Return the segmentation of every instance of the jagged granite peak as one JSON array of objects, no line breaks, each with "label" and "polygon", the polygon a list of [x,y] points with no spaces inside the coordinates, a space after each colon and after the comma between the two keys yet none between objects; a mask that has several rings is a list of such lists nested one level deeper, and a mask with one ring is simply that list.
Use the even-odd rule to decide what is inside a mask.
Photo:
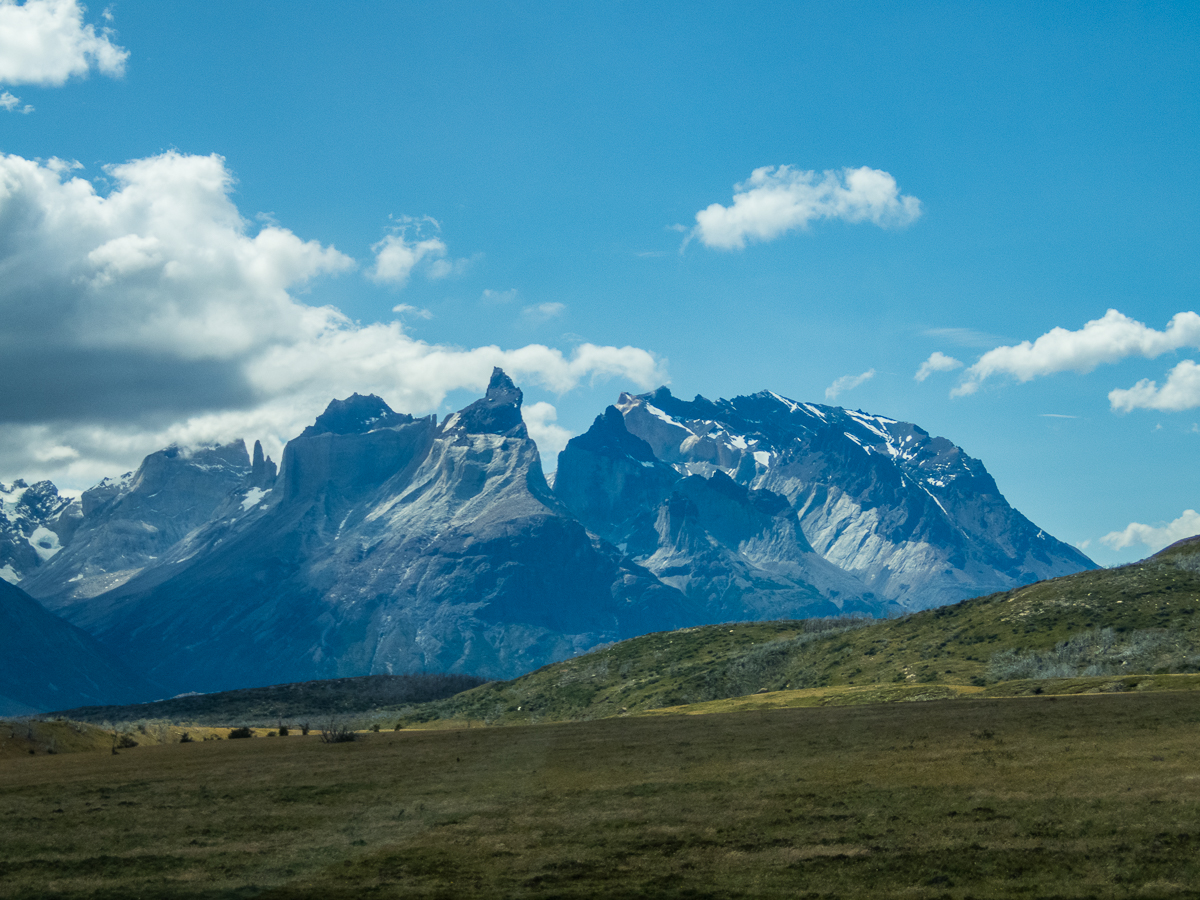
[{"label": "jagged granite peak", "polygon": [[629,432],[624,422],[624,417],[615,406],[610,405],[594,422],[587,432],[570,440],[576,448],[595,454],[610,456],[614,458],[627,457],[640,462],[652,463],[657,461],[652,448],[647,442]]},{"label": "jagged granite peak", "polygon": [[256,439],[252,455],[250,483],[252,487],[270,490],[273,486],[277,477],[277,467],[270,457],[265,455],[260,441]]},{"label": "jagged granite peak", "polygon": [[673,467],[656,459],[650,445],[627,430],[623,415],[610,405],[585,433],[571,439],[558,458],[554,491],[559,500],[593,532],[621,547],[634,557],[651,555],[658,545],[654,527],[658,505],[665,499],[681,476]]},{"label": "jagged granite peak", "polygon": [[15,716],[68,708],[82,704],[143,702],[162,695],[160,691],[85,632],[49,612],[25,592],[0,580],[0,685],[0,716]]},{"label": "jagged granite peak", "polygon": [[665,387],[644,395],[622,394],[618,404],[629,430],[646,440],[660,459],[673,465],[682,474],[725,473],[737,482],[779,493],[791,503],[811,544],[827,560],[860,578],[869,590],[909,608],[926,608],[1095,566],[1084,554],[1044,533],[1008,504],[983,465],[945,438],[933,437],[916,425],[858,411],[810,403],[800,403],[768,391],[727,400],[679,400]]},{"label": "jagged granite peak", "polygon": [[707,476],[687,474],[656,458],[650,444],[629,432],[619,409],[610,406],[585,434],[572,439],[559,455],[555,494],[588,528],[623,549],[630,557],[697,603],[707,621],[824,615],[853,611],[879,615],[887,611],[858,580],[828,563],[810,547],[787,500],[778,494],[738,484],[719,468]]},{"label": "jagged granite peak", "polygon": [[498,370],[485,397],[439,424],[433,416],[364,432],[307,432],[286,444],[277,488],[252,503],[228,501],[205,526],[188,535],[153,564],[114,590],[67,608],[63,614],[119,652],[137,653],[153,676],[175,692],[381,672],[458,671],[505,678],[625,636],[699,623],[684,596],[592,534],[564,508],[547,488],[536,446],[520,421],[521,392]]},{"label": "jagged granite peak", "polygon": [[526,427],[521,416],[522,392],[502,369],[494,367],[484,398],[474,402],[458,412],[448,426],[458,427],[470,433],[485,434],[511,434],[516,437],[527,437]]}]

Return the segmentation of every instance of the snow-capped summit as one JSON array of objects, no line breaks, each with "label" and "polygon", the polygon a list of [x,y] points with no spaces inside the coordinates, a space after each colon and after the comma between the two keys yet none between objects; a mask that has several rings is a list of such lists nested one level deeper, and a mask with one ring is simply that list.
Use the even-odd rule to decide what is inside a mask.
[{"label": "snow-capped summit", "polygon": [[679,400],[665,387],[644,395],[622,394],[617,405],[630,432],[646,440],[658,458],[684,474],[724,473],[739,483],[784,495],[798,515],[805,535],[818,554],[861,580],[870,591],[910,609],[926,608],[1095,566],[1083,553],[1049,536],[1009,505],[982,464],[945,438],[933,437],[916,425],[858,411],[791,400],[769,391],[727,400]]}]

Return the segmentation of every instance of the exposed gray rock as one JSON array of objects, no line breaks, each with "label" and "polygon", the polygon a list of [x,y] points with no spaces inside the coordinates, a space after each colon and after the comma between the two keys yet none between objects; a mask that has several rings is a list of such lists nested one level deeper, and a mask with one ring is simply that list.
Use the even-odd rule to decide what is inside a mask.
[{"label": "exposed gray rock", "polygon": [[[287,444],[277,486],[246,510],[229,502],[208,525],[186,536],[164,557],[118,588],[69,607],[66,615],[113,648],[146,661],[153,676],[177,692],[383,672],[450,671],[506,678],[618,638],[696,623],[700,619],[682,595],[585,529],[554,497],[543,476],[538,452],[520,417],[521,392],[497,369],[485,397],[439,424],[434,417],[419,419],[394,414],[373,397],[332,405],[316,426]],[[343,415],[346,409],[370,409],[372,416]]]},{"label": "exposed gray rock", "polygon": [[[148,455],[136,472],[104,481],[83,493],[73,532],[63,548],[24,580],[21,586],[52,610],[60,610],[72,603],[115,588],[161,558],[193,530],[207,524],[231,495],[249,485],[252,464],[241,439],[225,445],[192,449],[173,447]],[[265,479],[269,470],[264,459],[259,479]]]},{"label": "exposed gray rock", "polygon": [[656,457],[683,474],[711,475],[720,471],[741,484],[783,495],[798,514],[805,537],[826,560],[856,577],[873,593],[910,609],[925,608],[1095,567],[1085,555],[1042,531],[1007,503],[983,465],[944,438],[933,437],[915,425],[857,411],[794,401],[769,392],[713,402],[701,397],[687,403],[663,388],[637,397],[623,394],[618,405],[629,431],[648,442]]},{"label": "exposed gray rock", "polygon": [[685,475],[656,457],[650,443],[630,433],[619,410],[610,406],[585,434],[572,439],[559,456],[555,490],[562,502],[590,529],[619,546],[663,581],[683,591],[709,622],[861,613],[879,615],[887,611],[857,579],[836,568],[816,553],[805,538],[793,509],[785,498],[768,490],[753,490],[734,482],[719,468],[708,475]]}]

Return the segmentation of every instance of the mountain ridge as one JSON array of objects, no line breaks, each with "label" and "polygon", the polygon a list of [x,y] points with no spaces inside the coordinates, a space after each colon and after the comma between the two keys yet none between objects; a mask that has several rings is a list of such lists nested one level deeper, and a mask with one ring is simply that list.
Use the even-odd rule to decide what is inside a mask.
[{"label": "mountain ridge", "polygon": [[190,450],[175,447],[149,455],[136,472],[102,482],[76,500],[47,507],[74,530],[20,582],[46,605],[123,657],[143,661],[146,673],[174,693],[399,671],[459,671],[502,679],[637,634],[720,621],[854,615],[883,616],[1029,580],[1043,570],[1085,568],[1091,560],[1040,532],[1005,502],[985,468],[948,441],[892,419],[791,401],[769,391],[728,401],[678,400],[666,389],[621,397],[563,449],[552,488],[522,416],[523,392],[497,368],[483,397],[441,420],[395,412],[380,397],[358,395],[335,401],[286,447],[278,470],[256,441],[252,455],[242,441]]}]

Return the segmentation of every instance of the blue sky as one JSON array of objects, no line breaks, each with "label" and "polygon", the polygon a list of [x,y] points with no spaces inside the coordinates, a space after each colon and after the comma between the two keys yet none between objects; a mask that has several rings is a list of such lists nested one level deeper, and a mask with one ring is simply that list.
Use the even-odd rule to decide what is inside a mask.
[{"label": "blue sky", "polygon": [[[0,403],[0,479],[47,477],[74,489],[127,469],[162,442],[240,436],[277,446],[335,394],[375,390],[401,411],[444,412],[476,396],[497,361],[521,382],[544,453],[581,430],[619,393],[667,382],[681,396],[729,397],[762,389],[911,420],[982,459],[1013,506],[1105,565],[1141,557],[1165,540],[1200,528],[1200,408],[1198,288],[1200,11],[1191,3],[504,4],[120,3],[79,12],[70,0],[0,2],[0,151],[8,155],[0,202],[0,350],[9,399]],[[31,11],[63,38],[14,52]],[[962,364],[913,377],[934,352]]]}]

